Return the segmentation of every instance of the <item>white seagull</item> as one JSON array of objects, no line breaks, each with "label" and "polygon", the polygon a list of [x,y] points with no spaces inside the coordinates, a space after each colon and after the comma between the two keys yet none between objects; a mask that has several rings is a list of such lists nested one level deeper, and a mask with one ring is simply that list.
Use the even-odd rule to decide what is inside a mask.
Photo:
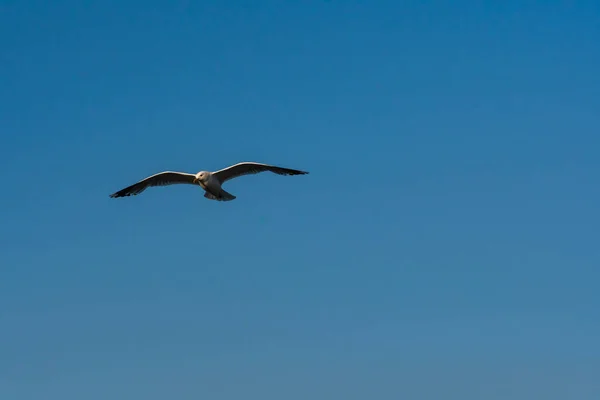
[{"label": "white seagull", "polygon": [[197,184],[202,187],[205,191],[204,197],[211,200],[224,201],[231,201],[237,197],[222,189],[221,185],[228,180],[244,175],[255,174],[266,171],[270,171],[280,175],[301,175],[308,174],[308,172],[292,169],[284,168],[266,164],[251,162],[242,162],[215,172],[201,171],[196,174],[170,171],[161,172],[150,176],[136,183],[110,195],[111,198],[124,197],[134,195],[138,195],[149,187],[158,186],[163,186],[175,184]]}]

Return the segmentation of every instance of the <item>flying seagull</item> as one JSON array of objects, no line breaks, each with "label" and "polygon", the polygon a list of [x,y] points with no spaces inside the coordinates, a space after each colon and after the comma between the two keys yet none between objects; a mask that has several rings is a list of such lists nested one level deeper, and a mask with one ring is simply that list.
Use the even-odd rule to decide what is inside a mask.
[{"label": "flying seagull", "polygon": [[301,175],[308,174],[308,172],[265,164],[252,162],[243,162],[228,167],[215,172],[201,171],[196,174],[170,171],[166,171],[155,174],[110,195],[111,198],[124,197],[134,195],[138,195],[149,187],[170,185],[175,184],[192,184],[201,186],[205,191],[204,197],[211,200],[222,201],[231,201],[237,197],[222,189],[222,184],[229,180],[243,175],[256,174],[261,172],[268,171],[281,175]]}]

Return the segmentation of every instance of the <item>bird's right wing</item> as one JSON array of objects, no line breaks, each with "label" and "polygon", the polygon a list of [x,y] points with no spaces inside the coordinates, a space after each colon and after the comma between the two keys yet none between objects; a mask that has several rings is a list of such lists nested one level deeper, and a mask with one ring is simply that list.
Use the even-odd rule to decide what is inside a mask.
[{"label": "bird's right wing", "polygon": [[165,171],[148,177],[138,182],[110,195],[111,198],[130,196],[133,195],[137,195],[145,190],[149,187],[170,185],[175,184],[194,184],[195,175],[186,173],[169,171]]},{"label": "bird's right wing", "polygon": [[261,173],[265,171],[269,171],[279,175],[301,175],[308,174],[308,172],[266,164],[253,162],[241,162],[215,172],[213,174],[219,181],[221,184],[231,179],[245,175]]}]

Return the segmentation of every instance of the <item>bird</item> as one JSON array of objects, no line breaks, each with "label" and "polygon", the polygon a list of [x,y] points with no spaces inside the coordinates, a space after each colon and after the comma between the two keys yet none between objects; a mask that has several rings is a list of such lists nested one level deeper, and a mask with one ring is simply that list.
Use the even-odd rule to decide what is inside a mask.
[{"label": "bird", "polygon": [[202,171],[195,174],[173,171],[164,171],[147,177],[110,195],[109,198],[117,198],[138,195],[150,187],[171,185],[176,184],[186,184],[199,185],[205,192],[204,197],[210,200],[221,201],[232,201],[237,197],[224,190],[221,186],[227,181],[245,175],[254,174],[269,171],[279,175],[304,175],[309,173],[304,171],[255,162],[241,162],[214,172]]}]

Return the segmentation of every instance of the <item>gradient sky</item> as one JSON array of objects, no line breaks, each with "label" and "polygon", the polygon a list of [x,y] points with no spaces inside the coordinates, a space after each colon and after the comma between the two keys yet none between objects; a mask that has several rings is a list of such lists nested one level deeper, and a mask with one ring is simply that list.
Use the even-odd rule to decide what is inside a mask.
[{"label": "gradient sky", "polygon": [[[510,400],[600,399],[600,208],[600,3],[596,1],[304,1],[0,1],[0,398],[8,400],[205,399],[230,400],[381,399]],[[311,175],[289,178],[265,173],[228,182],[226,189],[238,197],[228,204],[205,200],[202,191],[188,186],[151,189],[136,197],[111,200],[107,195],[156,172],[214,170],[249,160],[308,170]]]}]

